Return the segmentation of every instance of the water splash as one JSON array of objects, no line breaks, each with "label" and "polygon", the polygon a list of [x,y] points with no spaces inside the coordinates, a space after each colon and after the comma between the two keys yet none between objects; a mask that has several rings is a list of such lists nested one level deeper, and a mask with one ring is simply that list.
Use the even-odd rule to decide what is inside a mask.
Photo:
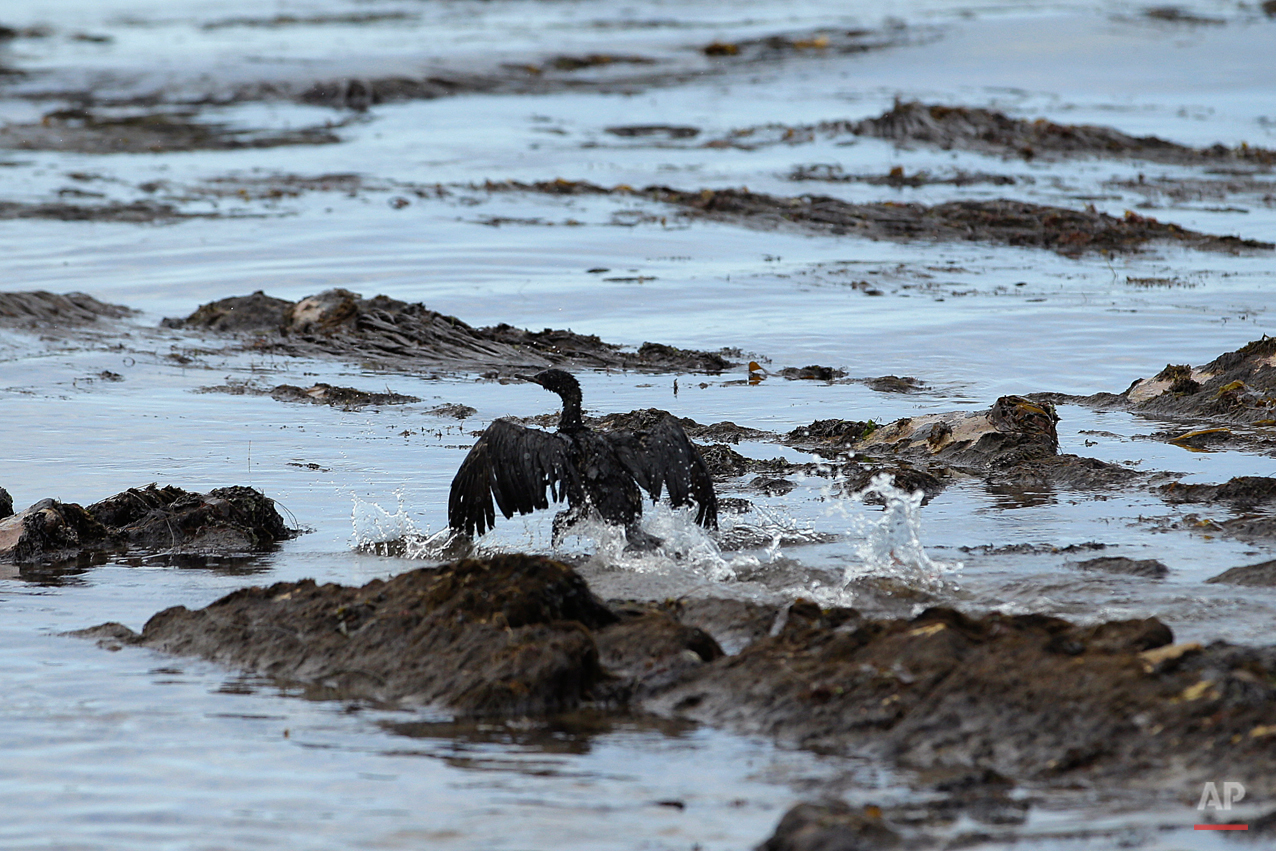
[{"label": "water splash", "polygon": [[432,534],[428,526],[421,529],[405,510],[402,491],[395,491],[396,507],[394,511],[388,511],[377,503],[364,500],[352,493],[352,511],[353,547],[356,551],[423,561],[447,561],[463,556],[469,548],[467,543],[450,528]]},{"label": "water splash", "polygon": [[690,572],[712,582],[727,582],[735,579],[737,570],[745,565],[752,566],[758,561],[749,557],[725,558],[711,534],[697,524],[690,508],[673,508],[659,502],[644,513],[643,529],[661,540],[661,544],[652,551],[629,551],[623,529],[592,518],[577,524],[555,550],[569,552],[583,544],[587,550],[591,550],[593,559],[612,568],[644,573],[662,573],[672,569]]},{"label": "water splash", "polygon": [[[952,589],[950,578],[962,565],[931,559],[920,542],[922,492],[909,493],[895,487],[889,473],[876,475],[865,488],[848,496],[845,478],[831,476],[823,489],[829,514],[839,514],[851,534],[816,529],[773,507],[755,506],[748,516],[723,516],[721,530],[712,534],[695,523],[693,510],[660,503],[648,508],[643,517],[643,528],[662,542],[652,551],[629,550],[623,529],[596,519],[579,522],[558,544],[552,543],[550,515],[545,512],[499,523],[497,529],[472,542],[448,527],[436,532],[420,527],[408,514],[400,492],[393,511],[354,496],[352,520],[356,550],[422,561],[443,562],[468,556],[483,557],[512,552],[539,552],[589,562],[606,569],[653,574],[681,573],[696,576],[711,584],[758,580],[761,571],[776,577],[805,573],[796,586],[780,589],[779,583],[771,586],[783,596],[812,598],[824,605],[851,605],[856,595],[855,585],[866,579],[889,579],[912,588],[931,592]],[[845,539],[853,550],[840,578],[811,576],[812,569],[792,560],[786,547],[832,542]],[[882,510],[864,510],[868,500],[882,503]]]},{"label": "water splash", "polygon": [[394,549],[394,543],[402,541],[409,537],[420,537],[422,533],[408,515],[404,505],[402,491],[395,491],[396,509],[391,513],[376,503],[364,500],[352,493],[352,515],[353,543],[356,550],[390,554],[389,549]]},{"label": "water splash", "polygon": [[[808,591],[819,602],[829,605],[850,605],[855,598],[854,583],[865,578],[885,578],[897,580],[910,587],[933,592],[954,590],[955,584],[950,577],[962,570],[962,563],[936,560],[927,554],[921,540],[921,507],[924,497],[923,491],[909,492],[894,486],[892,474],[883,472],[873,476],[868,485],[844,498],[833,498],[834,493],[845,490],[846,480],[840,475],[834,476],[824,492],[830,506],[829,513],[839,514],[849,524],[854,542],[855,558],[844,570],[840,585],[816,586]],[[863,511],[866,500],[875,496],[883,505],[880,513]]]}]

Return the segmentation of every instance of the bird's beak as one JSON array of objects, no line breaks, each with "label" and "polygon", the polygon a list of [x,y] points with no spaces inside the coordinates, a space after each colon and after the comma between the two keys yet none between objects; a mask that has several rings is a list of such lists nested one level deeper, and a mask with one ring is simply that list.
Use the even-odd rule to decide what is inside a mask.
[{"label": "bird's beak", "polygon": [[540,385],[540,381],[534,376],[525,375],[521,374],[515,374],[513,377],[519,380],[525,381],[533,383]]}]

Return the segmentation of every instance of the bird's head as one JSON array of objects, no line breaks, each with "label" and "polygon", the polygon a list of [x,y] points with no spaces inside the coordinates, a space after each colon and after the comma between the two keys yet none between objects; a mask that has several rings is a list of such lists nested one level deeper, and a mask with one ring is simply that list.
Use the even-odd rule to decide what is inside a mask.
[{"label": "bird's head", "polygon": [[537,384],[565,399],[570,398],[580,399],[581,395],[580,385],[572,375],[562,370],[550,368],[532,376],[517,376],[523,379]]}]

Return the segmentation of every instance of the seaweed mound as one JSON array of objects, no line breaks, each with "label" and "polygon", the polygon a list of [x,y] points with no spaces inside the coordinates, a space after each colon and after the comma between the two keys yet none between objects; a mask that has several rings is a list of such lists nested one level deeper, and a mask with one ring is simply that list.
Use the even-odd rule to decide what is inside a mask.
[{"label": "seaweed mound", "polygon": [[205,494],[192,493],[170,485],[161,488],[152,483],[144,488],[132,488],[87,507],[50,499],[41,500],[23,511],[0,520],[0,561],[21,565],[50,565],[138,549],[176,554],[230,555],[263,550],[297,533],[287,527],[272,501],[253,488],[238,486],[215,489]]}]

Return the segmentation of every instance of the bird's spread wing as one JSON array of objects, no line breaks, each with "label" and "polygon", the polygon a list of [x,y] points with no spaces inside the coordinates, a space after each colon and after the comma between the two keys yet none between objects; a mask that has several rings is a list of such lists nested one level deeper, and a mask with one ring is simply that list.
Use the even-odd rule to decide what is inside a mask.
[{"label": "bird's spread wing", "polygon": [[498,418],[485,430],[462,463],[452,483],[449,501],[449,525],[470,535],[482,534],[495,525],[494,502],[506,518],[548,507],[547,491],[554,501],[562,500],[575,474],[569,458],[567,442],[557,434],[527,428]]},{"label": "bird's spread wing", "polygon": [[614,448],[621,463],[653,500],[658,498],[663,487],[674,506],[690,505],[693,501],[698,507],[696,522],[707,528],[717,528],[717,501],[711,474],[707,466],[682,429],[672,417],[666,417],[652,428],[639,432],[622,431],[610,432],[605,435]]}]

